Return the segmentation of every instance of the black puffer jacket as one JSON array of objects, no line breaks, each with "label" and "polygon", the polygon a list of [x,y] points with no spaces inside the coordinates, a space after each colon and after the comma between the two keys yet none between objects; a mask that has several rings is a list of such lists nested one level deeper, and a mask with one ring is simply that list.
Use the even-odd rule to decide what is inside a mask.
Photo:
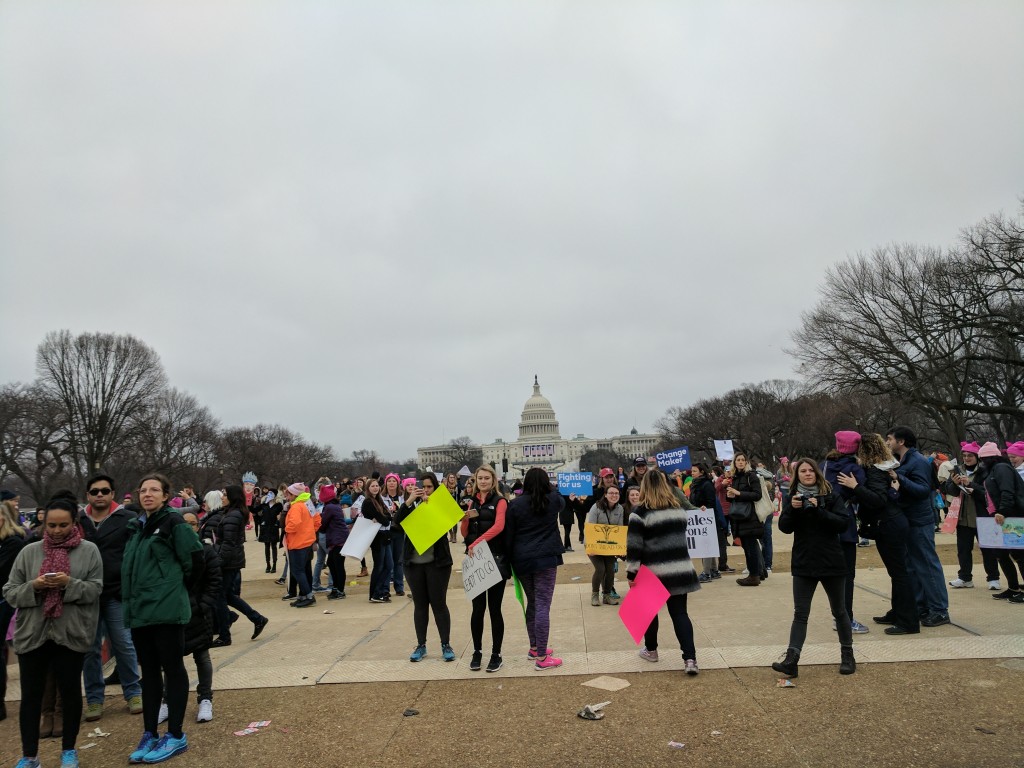
[{"label": "black puffer jacket", "polygon": [[[988,472],[983,481],[986,492],[992,500],[997,514],[1016,517],[1024,514],[1024,481],[1008,461],[1003,458],[991,464],[986,462]],[[988,511],[988,505],[983,502],[986,515]]]},{"label": "black puffer jacket", "polygon": [[275,544],[279,543],[280,539],[280,528],[279,517],[282,510],[282,504],[265,504],[261,506],[260,515],[260,529],[258,537],[258,541],[266,543]]},{"label": "black puffer jacket", "polygon": [[[738,501],[748,501],[753,504],[761,498],[761,486],[756,472],[749,470],[744,472],[738,472],[733,476],[731,487],[740,492],[739,496],[732,496],[728,498],[733,506]],[[764,523],[759,520],[755,511],[748,520],[734,522],[735,534],[741,538],[752,536],[759,539],[764,535]]]},{"label": "black puffer jacket", "polygon": [[210,647],[214,632],[215,623],[214,619],[218,597],[222,592],[221,560],[216,550],[208,541],[203,541],[203,554],[205,565],[203,576],[189,593],[191,612],[191,618],[184,630],[184,655],[189,655],[199,650]]},{"label": "black puffer jacket", "polygon": [[[4,586],[8,580],[15,560],[21,549],[30,541],[16,533],[12,534],[0,541],[0,589]],[[5,633],[7,627],[1,628]],[[6,638],[0,638],[1,641]]]},{"label": "black puffer jacket", "polygon": [[245,535],[246,513],[239,509],[233,508],[227,510],[220,521],[219,530],[219,551],[222,569],[227,570],[239,570],[245,567],[245,553],[244,549]]},{"label": "black puffer jacket", "polygon": [[[839,534],[846,530],[849,524],[850,513],[845,503],[839,495],[834,492],[818,498],[819,507],[811,507],[807,501],[800,509],[792,508],[792,496],[787,498],[777,526],[781,532],[794,534],[791,564],[792,575],[808,578],[823,578],[846,575],[845,561]],[[790,492],[795,492],[793,485]]]},{"label": "black puffer jacket", "polygon": [[129,534],[129,523],[137,517],[123,507],[119,507],[108,515],[100,524],[96,531],[93,541],[100,551],[103,567],[103,590],[101,596],[103,600],[121,600],[121,564]]},{"label": "black puffer jacket", "polygon": [[707,509],[714,510],[716,501],[716,493],[713,481],[709,477],[703,476],[693,480],[690,487],[690,493],[689,500],[692,505],[697,508],[704,507]]}]

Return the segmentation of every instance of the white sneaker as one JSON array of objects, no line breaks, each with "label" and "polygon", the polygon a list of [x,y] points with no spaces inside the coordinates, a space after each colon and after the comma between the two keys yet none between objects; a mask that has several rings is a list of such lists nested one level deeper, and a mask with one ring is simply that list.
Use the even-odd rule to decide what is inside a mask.
[{"label": "white sneaker", "polygon": [[162,703],[159,710],[158,717],[158,724],[162,724],[168,720],[169,714],[168,706],[166,703]]},{"label": "white sneaker", "polygon": [[988,589],[992,591],[1000,591],[1001,587],[1000,586],[1000,581],[996,580],[987,581]]},{"label": "white sneaker", "polygon": [[749,570],[745,568],[742,572],[742,575],[749,575]]},{"label": "white sneaker", "polygon": [[949,586],[955,589],[960,589],[973,588],[974,586],[973,581],[965,581],[960,578],[957,578],[948,582]]},{"label": "white sneaker", "polygon": [[766,571],[769,575],[772,574],[773,571],[772,568],[766,568]]},{"label": "white sneaker", "polygon": [[199,702],[198,711],[196,718],[196,722],[210,722],[213,718],[213,713],[212,702],[208,699],[204,699]]}]

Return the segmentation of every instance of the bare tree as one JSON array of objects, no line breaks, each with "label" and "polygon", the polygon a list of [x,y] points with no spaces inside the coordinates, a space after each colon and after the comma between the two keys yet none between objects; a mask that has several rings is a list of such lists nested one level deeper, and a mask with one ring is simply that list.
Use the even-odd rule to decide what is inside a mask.
[{"label": "bare tree", "polygon": [[463,466],[467,466],[473,471],[483,463],[483,450],[467,436],[462,436],[451,440],[447,443],[444,461],[441,468],[437,468],[443,471],[457,471]]},{"label": "bare tree", "polygon": [[37,385],[7,384],[0,389],[0,480],[10,475],[17,477],[33,501],[41,504],[59,487],[69,485],[68,471],[72,462],[64,432],[61,404]]}]

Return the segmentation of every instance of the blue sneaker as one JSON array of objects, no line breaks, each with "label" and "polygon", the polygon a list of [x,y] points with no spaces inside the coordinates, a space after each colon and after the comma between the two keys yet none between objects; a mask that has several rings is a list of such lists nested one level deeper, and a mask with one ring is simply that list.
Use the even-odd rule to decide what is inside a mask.
[{"label": "blue sneaker", "polygon": [[452,648],[449,644],[442,644],[442,657],[445,662],[451,662],[456,660],[456,656]]},{"label": "blue sneaker", "polygon": [[417,645],[414,650],[410,656],[410,662],[418,662],[422,660],[427,654],[426,645]]},{"label": "blue sneaker", "polygon": [[188,746],[186,737],[184,733],[181,738],[174,738],[169,732],[160,738],[153,750],[146,754],[143,758],[143,762],[147,764],[159,763],[167,760],[187,750]]},{"label": "blue sneaker", "polygon": [[40,763],[38,757],[22,757],[16,765],[15,768],[40,768]]},{"label": "blue sneaker", "polygon": [[75,749],[61,751],[61,768],[80,768],[77,752]]},{"label": "blue sneaker", "polygon": [[143,757],[156,747],[158,740],[154,734],[145,731],[136,750],[130,755],[128,760],[129,764],[139,764],[143,763]]},{"label": "blue sneaker", "polygon": [[868,627],[855,620],[851,621],[851,629],[853,634],[864,634],[870,631]]}]

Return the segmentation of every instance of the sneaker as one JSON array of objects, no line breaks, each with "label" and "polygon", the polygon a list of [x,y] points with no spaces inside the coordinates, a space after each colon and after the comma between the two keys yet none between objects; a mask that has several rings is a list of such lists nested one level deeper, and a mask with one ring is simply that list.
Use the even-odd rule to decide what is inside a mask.
[{"label": "sneaker", "polygon": [[92,722],[100,720],[103,714],[103,705],[102,701],[97,703],[89,703],[86,708],[84,718],[85,721]]},{"label": "sneaker", "polygon": [[735,573],[736,571],[737,570],[733,568],[728,566],[722,566],[719,570],[723,573]]},{"label": "sneaker", "polygon": [[1001,586],[999,580],[991,580],[987,582],[987,586],[990,591],[999,591]]},{"label": "sneaker", "polygon": [[208,699],[204,699],[199,702],[198,711],[196,718],[196,722],[210,722],[213,718],[213,712],[212,701]]},{"label": "sneaker", "polygon": [[867,539],[862,538],[858,543],[857,547],[867,547],[871,546],[871,541]]},{"label": "sneaker", "polygon": [[40,760],[36,757],[22,757],[15,766],[15,768],[40,768]]},{"label": "sneaker", "polygon": [[549,656],[553,653],[553,649],[547,648],[545,653],[543,655],[539,653],[537,649],[530,649],[528,652],[528,660],[535,660],[544,656]]},{"label": "sneaker", "polygon": [[1006,599],[1008,603],[1019,604],[1024,604],[1024,592],[1019,591],[1015,593]]},{"label": "sneaker", "polygon": [[422,660],[427,654],[426,645],[417,645],[413,651],[410,656],[410,662],[418,662]]},{"label": "sneaker", "polygon": [[855,620],[851,621],[851,629],[853,634],[865,634],[870,632],[869,628],[861,623]]},{"label": "sneaker", "polygon": [[63,750],[61,754],[61,762],[60,764],[61,768],[79,768],[80,764],[78,759],[77,750],[73,749]]},{"label": "sneaker", "polygon": [[746,576],[749,575],[749,571],[746,567],[742,572],[742,575]]},{"label": "sneaker", "polygon": [[300,598],[291,604],[292,607],[301,608],[309,607],[315,605],[316,601],[315,597],[311,596],[307,596]]},{"label": "sneaker", "polygon": [[698,577],[699,583],[709,583],[713,578],[707,573],[701,573]]},{"label": "sneaker", "polygon": [[570,547],[566,547],[563,549],[563,553],[575,552],[571,546]]},{"label": "sneaker", "polygon": [[327,599],[330,600],[344,599],[346,597],[345,593],[336,589],[332,589]]},{"label": "sneaker", "polygon": [[720,571],[714,570],[710,572],[710,576],[712,580],[717,580],[722,578],[722,575]]},{"label": "sneaker", "polygon": [[211,647],[217,648],[230,646],[233,642],[229,639],[226,639],[222,637],[218,637],[211,642]]},{"label": "sneaker", "polygon": [[256,640],[263,631],[269,622],[268,618],[261,616],[254,624],[254,630],[250,640]]},{"label": "sneaker", "polygon": [[562,665],[562,659],[549,655],[544,658],[536,662],[534,668],[539,671],[556,668]]},{"label": "sneaker", "polygon": [[614,588],[608,593],[613,599],[620,600],[621,600],[621,597]]},{"label": "sneaker", "polygon": [[481,669],[482,661],[482,652],[478,651],[474,651],[472,655],[471,661],[469,667],[470,671],[478,671]]},{"label": "sneaker", "polygon": [[139,715],[143,713],[143,704],[141,695],[131,696],[127,701],[129,713],[133,715]]},{"label": "sneaker", "polygon": [[650,662],[654,663],[658,662],[659,659],[657,650],[649,650],[645,647],[639,652],[639,656],[643,659]]},{"label": "sneaker", "polygon": [[274,583],[278,585],[283,585],[285,584],[285,580],[284,578],[281,578],[274,580]]},{"label": "sneaker", "polygon": [[620,602],[618,598],[613,596],[609,594],[604,594],[601,602],[605,605],[617,606]]},{"label": "sneaker", "polygon": [[398,597],[404,596],[406,595],[405,591],[396,589],[395,596],[400,596]]},{"label": "sneaker", "polygon": [[684,670],[686,675],[694,676],[699,673],[699,669],[697,664],[695,660],[691,659],[685,659],[684,662]]},{"label": "sneaker", "polygon": [[[145,731],[136,750],[130,754],[128,760],[129,764],[142,764],[144,756],[156,747],[158,740],[154,734]],[[38,760],[35,765],[38,766]]]},{"label": "sneaker", "polygon": [[447,662],[451,662],[455,661],[456,657],[455,652],[449,644],[442,644],[442,657],[443,661]]},{"label": "sneaker", "polygon": [[999,600],[1002,599],[1007,599],[1014,594],[1014,590],[1007,589],[991,596],[993,597],[991,598]]},{"label": "sneaker", "polygon": [[370,597],[368,602],[375,603],[383,603],[385,602],[382,598],[378,597]]},{"label": "sneaker", "polygon": [[955,589],[963,589],[974,588],[973,581],[966,581],[960,578],[956,578],[948,582],[949,586]]},{"label": "sneaker", "polygon": [[313,593],[327,593],[331,591],[330,588],[324,586],[318,585],[313,588]]},{"label": "sneaker", "polygon": [[298,597],[297,595],[288,594],[284,594],[286,595],[282,595],[281,600],[284,601],[293,601],[299,598]]},{"label": "sneaker", "polygon": [[144,764],[151,764],[163,762],[188,750],[187,738],[183,732],[182,738],[175,738],[168,733],[161,737],[152,751],[146,754],[143,758]]},{"label": "sneaker", "polygon": [[601,603],[600,598],[600,594],[597,592],[593,592],[591,600],[591,605],[595,607],[600,606]]},{"label": "sneaker", "polygon": [[498,671],[502,667],[503,663],[501,655],[497,653],[492,653],[488,664],[485,671],[490,673]]},{"label": "sneaker", "polygon": [[935,612],[920,621],[923,627],[935,627],[951,623],[948,613],[941,613]]},{"label": "sneaker", "polygon": [[161,703],[160,708],[158,714],[158,725],[162,724],[168,720],[169,716],[169,711],[167,703]]}]

